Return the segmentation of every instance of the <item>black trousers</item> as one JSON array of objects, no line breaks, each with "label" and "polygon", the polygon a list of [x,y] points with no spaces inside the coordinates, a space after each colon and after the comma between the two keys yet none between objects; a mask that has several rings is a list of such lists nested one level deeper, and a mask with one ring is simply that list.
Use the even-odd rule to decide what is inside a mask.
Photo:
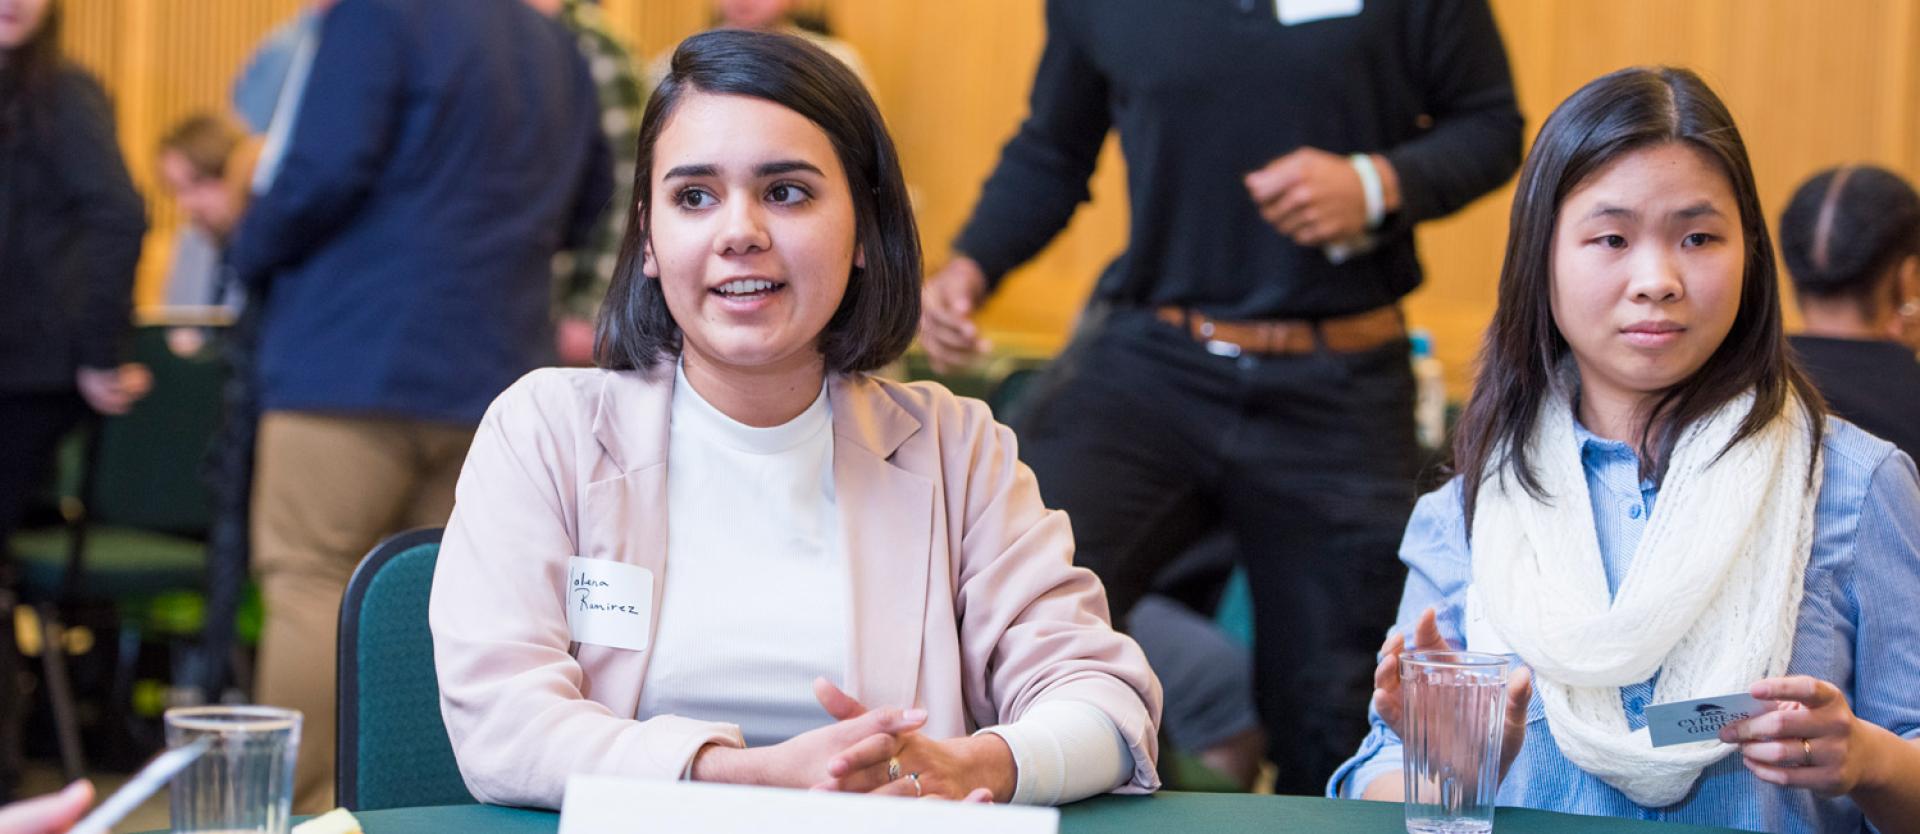
[{"label": "black trousers", "polygon": [[0,392],[0,801],[11,799],[22,765],[21,732],[28,704],[20,688],[21,659],[18,653],[14,625],[14,607],[18,603],[15,569],[10,548],[11,537],[35,493],[41,488],[50,472],[55,451],[62,436],[77,424],[85,412],[84,403],[74,391],[22,393]]},{"label": "black trousers", "polygon": [[1315,795],[1364,736],[1375,651],[1393,619],[1405,574],[1395,554],[1414,500],[1418,451],[1412,424],[1413,382],[1405,340],[1364,352],[1277,357],[1217,356],[1146,310],[1091,310],[1074,342],[1034,385],[1031,404],[1016,427],[1023,459],[1035,470],[1045,502],[1069,513],[1080,563],[1099,574],[1107,588],[1115,622],[1122,622],[1165,565],[1215,524],[1224,524],[1238,539],[1255,600],[1255,700],[1270,737],[1269,755],[1279,769],[1278,792]]},{"label": "black trousers", "polygon": [[219,701],[230,685],[250,694],[253,685],[232,663],[238,609],[251,573],[251,507],[254,461],[260,412],[254,360],[258,344],[259,318],[265,303],[256,298],[246,305],[220,342],[228,374],[222,389],[221,422],[203,462],[201,473],[209,487],[213,502],[208,541],[208,582],[198,687],[210,702]]}]

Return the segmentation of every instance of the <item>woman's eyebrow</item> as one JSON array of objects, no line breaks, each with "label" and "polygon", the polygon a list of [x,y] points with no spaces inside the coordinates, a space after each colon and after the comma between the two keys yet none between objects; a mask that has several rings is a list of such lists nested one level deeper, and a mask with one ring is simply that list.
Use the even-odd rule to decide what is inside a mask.
[{"label": "woman's eyebrow", "polygon": [[699,178],[716,176],[718,172],[717,166],[710,164],[693,164],[676,166],[668,170],[663,176],[663,180],[669,180],[679,178]]},{"label": "woman's eyebrow", "polygon": [[765,177],[797,172],[809,172],[818,176],[824,176],[823,172],[816,166],[808,162],[800,160],[783,160],[760,164],[755,169],[756,177]]},{"label": "woman's eyebrow", "polygon": [[1586,215],[1586,219],[1606,218],[1611,219],[1619,219],[1631,222],[1638,222],[1640,216],[1638,212],[1629,208],[1602,203],[1598,205]]},{"label": "woman's eyebrow", "polygon": [[1674,211],[1671,216],[1678,219],[1694,219],[1707,216],[1714,216],[1725,217],[1724,213],[1709,202],[1704,200],[1693,205]]}]

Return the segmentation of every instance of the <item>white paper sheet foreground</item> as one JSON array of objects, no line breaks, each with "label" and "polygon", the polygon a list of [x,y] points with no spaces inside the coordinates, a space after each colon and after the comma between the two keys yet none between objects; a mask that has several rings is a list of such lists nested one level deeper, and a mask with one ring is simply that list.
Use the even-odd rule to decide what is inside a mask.
[{"label": "white paper sheet foreground", "polygon": [[558,834],[856,834],[864,832],[882,834],[1058,834],[1058,810],[1051,808],[970,804],[699,783],[633,780],[606,776],[576,776],[570,779],[563,803]]}]

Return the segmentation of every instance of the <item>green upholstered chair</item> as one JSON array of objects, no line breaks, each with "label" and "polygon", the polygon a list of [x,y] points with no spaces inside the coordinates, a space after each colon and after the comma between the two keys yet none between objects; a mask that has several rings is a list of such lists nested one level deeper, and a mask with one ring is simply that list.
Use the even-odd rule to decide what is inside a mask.
[{"label": "green upholstered chair", "polygon": [[337,724],[335,771],[338,802],[352,811],[421,806],[470,804],[475,802],[462,780],[440,711],[438,689],[428,617],[430,589],[442,531],[436,527],[399,534],[377,545],[354,571],[343,597],[338,635]]},{"label": "green upholstered chair", "polygon": [[211,500],[200,467],[219,421],[225,370],[212,346],[191,357],[178,357],[166,348],[164,326],[135,329],[132,356],[153,371],[153,391],[123,416],[100,419],[85,429],[79,479],[65,479],[69,524],[61,529],[31,531],[16,535],[13,544],[19,565],[23,597],[34,599],[87,597],[113,599],[202,586],[205,567],[203,540],[211,520]]},{"label": "green upholstered chair", "polygon": [[84,768],[79,743],[79,712],[67,679],[66,628],[73,625],[117,629],[119,640],[95,645],[113,652],[113,679],[103,719],[136,738],[127,752],[136,762],[158,735],[141,731],[130,702],[137,651],[153,625],[172,638],[198,633],[199,622],[164,614],[183,608],[173,601],[202,592],[206,574],[205,535],[211,520],[211,502],[200,466],[219,423],[225,369],[215,340],[191,358],[174,355],[166,345],[164,326],[146,326],[133,331],[131,357],[153,373],[153,390],[122,417],[90,418],[63,449],[58,488],[65,526],[18,532],[12,539],[20,598],[38,614],[46,688],[52,706],[64,769],[76,779]]},{"label": "green upholstered chair", "polygon": [[1004,424],[1013,425],[1023,416],[1023,409],[1030,401],[1030,387],[1041,378],[1044,368],[1037,366],[1015,368],[995,382],[985,398],[996,420]]}]

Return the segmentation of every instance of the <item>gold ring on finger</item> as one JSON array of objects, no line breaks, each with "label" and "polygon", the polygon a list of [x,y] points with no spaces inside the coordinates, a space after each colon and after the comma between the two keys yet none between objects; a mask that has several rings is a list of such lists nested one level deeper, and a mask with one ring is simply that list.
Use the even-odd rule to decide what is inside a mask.
[{"label": "gold ring on finger", "polygon": [[888,761],[887,772],[887,781],[892,782],[900,778],[901,772],[901,766],[897,757],[890,757]]},{"label": "gold ring on finger", "polygon": [[1803,748],[1803,752],[1802,767],[1813,767],[1815,764],[1811,740],[1803,737],[1801,741]]}]

